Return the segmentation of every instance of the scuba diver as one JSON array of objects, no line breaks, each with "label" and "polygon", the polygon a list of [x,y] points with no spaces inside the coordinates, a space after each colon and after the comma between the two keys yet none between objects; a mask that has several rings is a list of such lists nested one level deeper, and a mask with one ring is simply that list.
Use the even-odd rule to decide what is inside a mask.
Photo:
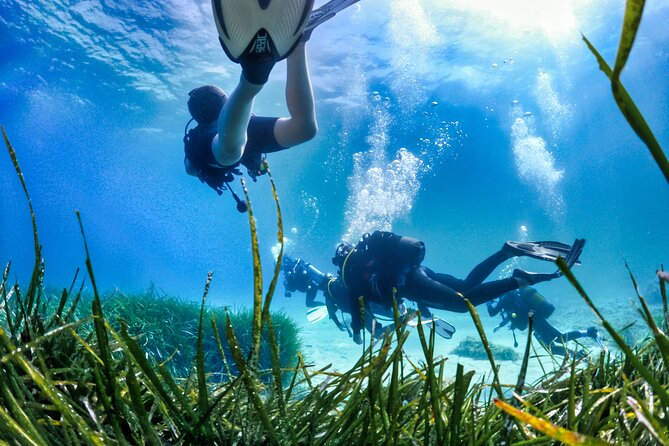
[{"label": "scuba diver", "polygon": [[562,333],[547,321],[556,308],[532,286],[508,292],[502,296],[486,304],[490,316],[502,315],[502,321],[493,329],[494,333],[508,324],[514,338],[514,347],[518,346],[515,333],[516,329],[523,331],[528,328],[528,318],[530,311],[534,314],[533,333],[536,339],[552,353],[556,355],[566,356],[570,354],[578,358],[584,357],[588,354],[582,350],[574,351],[566,348],[566,343],[573,340],[588,337],[594,340],[599,346],[603,348],[600,334],[596,327]]},{"label": "scuba diver", "polygon": [[[309,263],[299,258],[294,259],[289,256],[284,256],[281,268],[284,274],[285,297],[290,297],[292,292],[298,291],[306,293],[306,305],[309,309],[306,316],[310,322],[316,322],[326,315],[322,311],[324,306],[329,317],[341,331],[348,331],[352,335],[346,324],[336,316],[338,310],[350,314],[346,292],[339,278],[322,272]],[[369,313],[366,318],[365,325],[369,332],[382,332],[376,328],[382,327]],[[325,303],[314,300],[319,290],[323,292]],[[377,308],[377,313],[392,317],[385,309]]]},{"label": "scuba diver", "polygon": [[306,305],[308,308],[321,307],[326,304],[315,300],[318,291],[323,289],[325,282],[332,276],[324,274],[309,263],[299,258],[294,259],[287,255],[283,257],[283,261],[281,268],[284,274],[285,297],[291,297],[292,292],[298,291],[306,294]]},{"label": "scuba diver", "polygon": [[[306,293],[307,318],[312,323],[321,319],[327,315],[334,323],[340,331],[347,331],[351,338],[353,334],[342,315],[346,313],[351,314],[350,304],[346,290],[340,277],[323,273],[309,263],[299,258],[284,256],[281,268],[284,274],[285,297],[290,297],[292,292],[298,291]],[[381,338],[386,330],[394,328],[394,309],[390,307],[370,302],[369,307],[370,311],[365,311],[365,329],[376,338]],[[423,324],[433,326],[441,337],[450,339],[455,331],[454,327],[445,321],[433,315],[426,308],[425,312],[421,311],[423,318]],[[408,315],[408,309],[401,298],[398,302],[398,309],[400,317]],[[315,300],[317,294],[319,290],[324,294],[325,304]],[[411,316],[408,325],[413,326],[418,324]],[[393,322],[389,325],[384,326],[379,320]],[[341,321],[338,316],[338,312],[342,313]]]},{"label": "scuba diver", "polygon": [[[220,87],[206,85],[189,91],[188,108],[192,118],[186,125],[184,133],[185,155],[184,164],[187,174],[197,177],[221,195],[225,189],[229,189],[239,212],[246,212],[246,205],[229,187],[235,175],[241,175],[240,164],[244,165],[253,180],[267,171],[265,154],[284,150],[310,140],[316,135],[317,125],[313,92],[307,64],[305,44],[315,28],[358,0],[333,0],[312,12],[313,0],[213,0],[214,16],[219,35],[219,40],[226,54],[232,61],[241,65],[242,73],[238,84],[228,97]],[[251,113],[255,98],[267,81],[274,64],[287,57],[286,102],[290,117],[260,117]],[[193,119],[197,124],[193,129],[187,130]]]},{"label": "scuba diver", "polygon": [[421,264],[425,255],[425,246],[422,241],[384,231],[376,231],[371,234],[365,234],[355,247],[347,243],[340,243],[332,260],[333,264],[339,268],[339,274],[346,289],[352,316],[353,339],[360,344],[361,317],[359,298],[363,298],[365,308],[372,301],[390,308],[393,298],[406,298],[417,302],[421,310],[431,308],[461,313],[469,311],[463,298],[468,298],[475,307],[511,291],[554,279],[563,275],[559,270],[553,273],[536,273],[515,269],[511,277],[488,282],[483,282],[498,266],[512,257],[527,256],[547,261],[553,261],[562,256],[570,268],[577,262],[585,243],[584,239],[577,239],[572,246],[557,242],[506,242],[500,250],[486,259],[474,268],[464,280],[445,274],[435,272]]}]

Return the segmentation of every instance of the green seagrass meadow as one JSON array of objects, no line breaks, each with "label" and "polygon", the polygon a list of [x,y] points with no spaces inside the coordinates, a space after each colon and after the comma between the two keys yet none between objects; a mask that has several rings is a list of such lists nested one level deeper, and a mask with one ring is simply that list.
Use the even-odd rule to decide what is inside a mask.
[{"label": "green seagrass meadow", "polygon": [[[474,307],[467,302],[480,338],[471,341],[481,345],[490,364],[490,379],[475,379],[475,373],[458,364],[454,377],[445,373],[446,358],[436,355],[434,333],[416,327],[424,357],[412,362],[402,351],[409,332],[396,311],[396,330],[368,346],[352,369],[342,372],[314,368],[302,357],[298,326],[285,314],[271,311],[271,303],[278,280],[283,252],[283,233],[281,211],[274,181],[270,179],[277,212],[277,238],[281,248],[268,288],[263,290],[263,274],[253,212],[245,186],[254,262],[253,308],[249,309],[212,308],[206,303],[211,274],[205,279],[201,303],[184,302],[152,289],[138,296],[126,296],[121,290],[104,297],[99,294],[86,242],[85,217],[77,214],[86,253],[86,270],[80,279],[78,272],[69,286],[55,291],[44,289],[44,267],[34,211],[15,151],[3,127],[3,135],[32,217],[35,266],[28,284],[10,284],[11,262],[4,267],[0,284],[0,445],[265,445],[382,445],[646,445],[669,444],[669,318],[665,283],[660,283],[663,312],[654,318],[643,297],[637,293],[641,318],[647,327],[647,337],[633,346],[604,318],[561,258],[556,263],[593,312],[617,349],[588,358],[553,358],[554,366],[535,382],[525,382],[529,358],[536,353],[531,347],[532,318],[529,322],[528,339],[516,383],[500,383],[495,355]],[[663,175],[669,182],[669,162],[619,78],[632,47],[645,2],[629,0],[617,57],[612,70],[584,36],[584,40],[611,82],[613,96],[630,125],[648,147]],[[630,287],[638,290],[632,273]]]}]

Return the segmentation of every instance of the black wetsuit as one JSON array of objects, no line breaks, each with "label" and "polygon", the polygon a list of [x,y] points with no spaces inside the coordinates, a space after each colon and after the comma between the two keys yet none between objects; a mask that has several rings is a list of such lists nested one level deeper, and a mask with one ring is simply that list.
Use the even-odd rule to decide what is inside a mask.
[{"label": "black wetsuit", "polygon": [[[345,313],[351,313],[346,289],[340,277],[336,277],[330,274],[325,274],[309,263],[301,259],[296,259],[286,256],[283,261],[282,269],[284,273],[284,286],[288,293],[296,291],[305,292],[307,307],[326,306],[329,317],[341,331],[349,331],[344,322],[340,320],[336,313],[340,310]],[[392,307],[390,310],[373,304],[367,304],[367,309],[365,313],[365,327],[371,333],[374,326],[374,333],[378,336],[382,334],[382,325],[374,319],[374,314],[379,314],[388,317],[392,317]],[[322,291],[325,298],[325,304],[315,300],[318,290]]]},{"label": "black wetsuit", "polygon": [[397,238],[388,236],[386,232],[376,231],[359,242],[344,262],[342,268],[342,277],[346,286],[352,314],[352,327],[355,333],[359,333],[361,328],[359,298],[363,296],[367,300],[392,308],[392,298],[405,298],[416,302],[421,310],[426,307],[456,312],[468,312],[463,296],[467,298],[476,306],[491,300],[519,286],[516,279],[510,278],[482,283],[499,265],[508,259],[508,255],[500,251],[494,254],[475,267],[464,281],[450,275],[437,273],[426,267],[415,264],[408,264],[401,257],[401,250],[397,248]]},{"label": "black wetsuit", "polygon": [[185,156],[198,173],[199,178],[211,186],[221,181],[224,175],[231,172],[241,163],[251,170],[263,154],[276,152],[287,149],[277,142],[274,133],[274,126],[278,118],[274,117],[262,117],[252,116],[247,129],[247,140],[242,158],[239,162],[231,166],[222,166],[216,161],[212,152],[212,142],[218,130],[216,121],[206,124],[200,124],[189,131],[188,136],[189,141],[185,144]]},{"label": "black wetsuit", "polygon": [[[341,331],[348,330],[345,324],[338,319],[336,311],[340,310],[345,313],[352,314],[350,301],[344,284],[340,277],[335,277],[329,274],[322,288],[329,317]],[[376,337],[382,336],[384,331],[384,327],[379,321],[375,319],[375,315],[381,315],[390,318],[394,317],[392,307],[389,308],[372,302],[370,303],[365,303],[365,327],[368,332],[374,333]],[[402,303],[398,301],[398,306]]]},{"label": "black wetsuit", "polygon": [[518,282],[514,277],[487,282],[483,282],[496,268],[509,258],[505,253],[498,251],[476,266],[464,280],[442,273],[438,273],[424,266],[414,267],[407,272],[405,286],[398,286],[398,295],[416,301],[433,308],[455,312],[467,312],[468,309],[462,297],[468,298],[475,307],[507,292],[518,288]]},{"label": "black wetsuit", "polygon": [[587,330],[575,330],[563,333],[553,326],[544,318],[539,317],[534,319],[533,332],[535,338],[548,347],[552,354],[564,356],[568,353],[576,354],[576,356],[581,356],[584,352],[579,351],[575,352],[565,348],[564,344],[570,341],[586,337],[592,337]]},{"label": "black wetsuit", "polygon": [[306,306],[310,308],[324,305],[324,303],[315,300],[317,293],[325,285],[322,285],[327,279],[326,275],[321,272],[310,264],[300,259],[293,259],[287,256],[283,260],[282,268],[284,273],[284,286],[288,297],[291,292],[298,291],[306,294]]}]

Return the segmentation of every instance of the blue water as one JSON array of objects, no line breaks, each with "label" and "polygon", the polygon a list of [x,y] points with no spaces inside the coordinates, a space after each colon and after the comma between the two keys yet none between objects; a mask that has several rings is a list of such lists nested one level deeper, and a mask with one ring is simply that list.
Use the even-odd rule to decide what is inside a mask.
[{"label": "blue water", "polygon": [[[339,240],[355,241],[363,232],[380,228],[420,238],[427,244],[426,266],[461,277],[508,239],[573,241],[577,236],[588,239],[577,275],[596,302],[608,311],[630,307],[634,292],[624,266],[626,260],[643,288],[652,283],[659,264],[669,265],[669,187],[645,147],[627,125],[613,101],[609,85],[579,35],[583,32],[610,63],[614,61],[624,9],[624,1],[523,1],[364,0],[315,31],[308,48],[320,129],[314,141],[268,157],[280,198],[289,253],[304,257],[322,270],[334,272],[330,259]],[[220,50],[209,1],[132,2],[128,1],[0,0],[0,121],[14,144],[35,208],[48,285],[69,286],[77,268],[84,268],[85,252],[74,210],[80,210],[99,289],[139,292],[153,286],[186,299],[200,299],[208,271],[215,273],[209,301],[219,304],[249,305],[253,283],[248,215],[236,213],[231,197],[220,196],[183,171],[183,129],[189,117],[185,104],[188,90],[209,82],[231,91],[241,71]],[[669,2],[649,2],[623,81],[666,151],[669,146],[669,76]],[[11,280],[27,282],[33,263],[32,231],[26,201],[6,151],[0,149],[0,264],[12,261]],[[268,283],[273,261],[271,247],[277,242],[275,210],[266,176],[255,183],[248,181]],[[284,93],[285,63],[280,63],[256,102],[257,115],[285,116]],[[540,290],[560,307],[593,316],[563,279],[542,285]],[[302,298],[286,299],[280,285],[275,305],[298,308]],[[525,260],[527,269],[550,270],[547,263]]]}]

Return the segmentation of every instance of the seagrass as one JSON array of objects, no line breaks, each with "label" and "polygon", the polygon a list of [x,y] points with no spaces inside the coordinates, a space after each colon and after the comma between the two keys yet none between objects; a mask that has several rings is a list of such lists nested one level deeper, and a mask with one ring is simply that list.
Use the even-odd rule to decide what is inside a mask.
[{"label": "seagrass", "polygon": [[[668,339],[665,331],[669,322],[665,285],[661,283],[664,323],[656,322],[643,297],[638,294],[641,316],[648,329],[648,337],[633,346],[602,315],[562,259],[557,264],[597,317],[619,350],[602,352],[586,361],[567,356],[562,362],[549,355],[553,367],[542,366],[545,374],[534,383],[524,381],[528,361],[545,354],[528,343],[515,386],[501,384],[493,352],[474,306],[468,307],[492,367],[488,376],[478,377],[458,364],[453,378],[445,373],[446,358],[435,356],[434,332],[427,333],[419,323],[417,333],[424,358],[413,360],[402,350],[410,331],[396,313],[396,328],[379,340],[370,339],[356,364],[346,372],[331,371],[329,367],[315,369],[297,352],[295,362],[283,362],[270,306],[280,269],[280,254],[268,289],[263,296],[259,249],[250,200],[246,189],[254,263],[254,304],[246,322],[235,323],[235,317],[225,308],[221,314],[206,307],[209,276],[195,320],[191,363],[179,377],[168,367],[177,353],[156,350],[156,345],[145,342],[152,332],[131,333],[124,318],[113,319],[119,314],[98,295],[82,217],[78,215],[85,249],[87,276],[76,290],[77,273],[70,287],[61,291],[54,309],[49,304],[43,285],[44,267],[32,203],[15,152],[3,127],[3,137],[25,194],[33,227],[35,264],[27,289],[9,282],[11,263],[6,264],[0,286],[0,442],[14,445],[101,444],[249,444],[349,445],[354,444],[423,445],[553,444],[557,441],[570,445],[634,444],[642,446],[669,443]],[[614,97],[631,125],[649,148],[663,174],[669,179],[666,157],[619,80],[643,12],[643,1],[629,0],[616,65],[612,71],[590,43],[583,37],[612,83]],[[270,364],[267,368],[259,366],[264,329],[268,335]],[[278,242],[283,240],[282,218],[274,180],[270,183],[277,208]],[[222,372],[210,370],[206,350],[219,355]],[[241,325],[250,325],[251,333],[245,347],[240,344]],[[83,298],[85,279],[94,289],[91,301]],[[222,332],[218,329],[217,314],[225,318]],[[79,311],[82,304],[90,305],[91,311]],[[208,319],[213,331],[204,330]]]}]

